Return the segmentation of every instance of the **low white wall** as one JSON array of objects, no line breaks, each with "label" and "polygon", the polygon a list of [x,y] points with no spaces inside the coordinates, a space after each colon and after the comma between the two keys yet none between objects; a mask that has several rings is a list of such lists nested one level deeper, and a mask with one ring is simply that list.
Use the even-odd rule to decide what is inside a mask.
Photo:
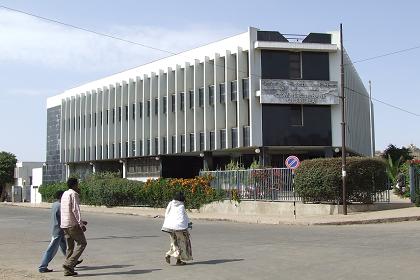
[{"label": "low white wall", "polygon": [[[205,214],[235,215],[240,216],[240,215],[261,216],[294,217],[294,210],[296,210],[296,217],[312,217],[342,214],[342,206],[325,204],[306,204],[299,202],[294,203],[292,202],[274,202],[252,201],[241,201],[240,203],[232,201],[224,201],[222,202],[215,202],[205,205],[200,208],[199,212]],[[412,205],[408,203],[403,204],[395,203],[380,203],[367,205],[357,204],[348,205],[348,213],[357,212],[375,211],[408,207]]]}]

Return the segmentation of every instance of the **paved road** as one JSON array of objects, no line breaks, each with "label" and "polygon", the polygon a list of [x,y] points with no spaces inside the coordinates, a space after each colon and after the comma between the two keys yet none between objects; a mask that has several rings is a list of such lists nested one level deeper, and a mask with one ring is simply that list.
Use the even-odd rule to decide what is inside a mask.
[{"label": "paved road", "polygon": [[[279,279],[418,279],[420,274],[420,222],[409,222],[389,224],[346,226],[278,226],[217,222],[195,221],[192,233],[192,240],[194,260],[193,264],[182,267],[167,265],[164,261],[164,252],[168,250],[169,242],[168,236],[160,231],[162,220],[133,216],[86,213],[83,217],[89,221],[89,227],[87,232],[88,246],[85,252],[83,265],[79,269],[79,277],[91,279]],[[47,247],[49,238],[49,211],[45,209],[36,209],[5,206],[0,205],[0,276],[12,278],[3,275],[13,271],[18,277],[12,279],[25,279],[39,277],[37,270],[42,252]],[[61,267],[63,256],[58,253],[49,267],[58,271],[45,275],[46,279],[65,279]]]}]

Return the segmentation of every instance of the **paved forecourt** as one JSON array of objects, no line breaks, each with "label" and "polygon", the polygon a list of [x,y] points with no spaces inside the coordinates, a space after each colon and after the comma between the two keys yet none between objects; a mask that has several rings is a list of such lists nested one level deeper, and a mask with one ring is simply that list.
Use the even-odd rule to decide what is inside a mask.
[{"label": "paved forecourt", "polygon": [[[169,249],[169,236],[159,230],[163,220],[136,216],[94,213],[83,213],[89,224],[87,233],[88,246],[83,256],[84,260],[83,265],[78,269],[79,277],[87,277],[93,279],[298,279],[418,279],[420,268],[418,264],[420,257],[420,222],[408,222],[388,224],[340,226],[303,226],[269,225],[203,221],[195,221],[191,232],[194,260],[192,264],[181,267],[165,264],[164,253]],[[49,242],[49,210],[45,209],[12,207],[0,204],[0,279],[64,279],[62,268],[63,256],[59,253],[49,266],[57,272],[41,275],[37,271],[40,259]]]}]

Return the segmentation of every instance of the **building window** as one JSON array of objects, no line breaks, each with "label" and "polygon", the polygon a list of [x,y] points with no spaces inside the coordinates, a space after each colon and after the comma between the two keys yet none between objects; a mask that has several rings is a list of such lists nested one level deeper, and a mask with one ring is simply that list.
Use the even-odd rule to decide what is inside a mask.
[{"label": "building window", "polygon": [[78,116],[78,129],[81,130],[81,118],[82,117]]},{"label": "building window", "polygon": [[150,139],[147,139],[146,149],[147,153],[145,154],[150,155],[150,148],[151,142],[150,144]]},{"label": "building window", "polygon": [[118,121],[121,122],[122,114],[122,109],[120,106],[118,109]]},{"label": "building window", "polygon": [[248,126],[244,126],[243,129],[243,145],[246,147],[250,146],[250,127]]},{"label": "building window", "polygon": [[163,102],[162,106],[163,110],[163,114],[166,114],[167,112],[167,98],[165,95],[162,100],[162,104]]},{"label": "building window", "polygon": [[140,156],[143,155],[143,144],[142,140],[139,140],[139,154]]},{"label": "building window", "polygon": [[212,86],[209,86],[209,105],[212,106],[214,105],[214,85],[210,85]]},{"label": "building window", "polygon": [[199,88],[199,107],[203,107],[204,105],[204,88]]},{"label": "building window", "polygon": [[109,122],[109,110],[107,110],[106,113],[106,123],[108,126]]},{"label": "building window", "polygon": [[237,80],[233,81],[231,83],[231,101],[237,101]]},{"label": "building window", "polygon": [[95,144],[94,148],[94,152],[93,159],[96,160],[97,158],[97,147]]},{"label": "building window", "polygon": [[139,117],[142,118],[143,116],[143,103],[141,102],[139,102]]},{"label": "building window", "polygon": [[159,154],[159,139],[157,136],[154,140],[154,154],[157,155]]},{"label": "building window", "polygon": [[124,157],[128,157],[129,155],[129,142],[127,142],[129,141],[125,142]]},{"label": "building window", "polygon": [[92,126],[92,115],[90,112],[89,117],[89,128],[93,127]]},{"label": "building window", "polygon": [[190,133],[189,136],[189,140],[190,144],[189,142],[190,145],[189,150],[190,152],[194,151],[194,133]]},{"label": "building window", "polygon": [[303,126],[303,106],[301,105],[290,105],[289,124],[291,126]]},{"label": "building window", "polygon": [[180,111],[184,111],[184,92],[182,92],[178,95],[180,95]]},{"label": "building window", "polygon": [[[109,159],[109,146],[107,143],[105,147],[106,148],[105,153],[105,158],[108,159]],[[85,153],[85,148],[84,151]]]},{"label": "building window", "polygon": [[204,132],[200,132],[199,135],[199,141],[200,151],[204,151],[205,147],[205,136]]},{"label": "building window", "polygon": [[301,79],[301,53],[299,52],[291,52],[289,55],[289,78],[292,79]]},{"label": "building window", "polygon": [[194,92],[195,91],[191,90],[189,92],[189,108],[193,110],[194,108]]},{"label": "building window", "polygon": [[172,153],[176,153],[176,137],[177,136],[173,135],[171,137],[171,151]]},{"label": "building window", "polygon": [[221,129],[220,132],[220,149],[225,149],[226,147],[226,131],[225,129]]},{"label": "building window", "polygon": [[159,104],[158,98],[155,98],[154,106],[155,110],[154,111],[155,115],[158,115],[158,108],[159,110],[158,105],[159,105],[158,102]]},{"label": "building window", "polygon": [[126,121],[128,121],[129,115],[128,109],[128,105],[126,105],[125,108],[125,117]]},{"label": "building window", "polygon": [[115,121],[115,108],[113,108],[112,111],[112,122],[114,125]]},{"label": "building window", "polygon": [[118,153],[117,157],[120,157],[121,159],[122,155],[122,144],[123,143],[119,142],[118,149]]},{"label": "building window", "polygon": [[[115,145],[113,142],[112,147],[111,154],[111,158],[115,158]],[[88,154],[91,153],[89,152],[90,148],[88,148]]]},{"label": "building window", "polygon": [[94,127],[96,127],[97,123],[97,114],[95,111],[94,116]]},{"label": "building window", "polygon": [[163,150],[163,154],[167,154],[167,139],[166,137],[162,137],[162,142],[163,148],[162,146]]},{"label": "building window", "polygon": [[175,100],[176,102],[176,98],[175,94],[172,94],[171,97],[171,111],[174,112],[175,112],[175,107],[176,105]]},{"label": "building window", "polygon": [[181,152],[185,152],[185,136],[183,133],[180,137],[181,143]]},{"label": "building window", "polygon": [[231,131],[232,135],[232,148],[237,148],[238,146],[238,130],[235,126],[234,129],[233,127]]},{"label": "building window", "polygon": [[242,80],[242,84],[243,98],[245,99],[249,99],[249,79],[247,78],[243,79]]},{"label": "building window", "polygon": [[132,104],[132,119],[135,120],[135,104]]},{"label": "building window", "polygon": [[101,111],[100,114],[100,125],[103,126],[103,111]]},{"label": "building window", "polygon": [[215,131],[210,131],[210,150],[215,150]]},{"label": "building window", "polygon": [[225,84],[223,83],[222,82],[219,86],[219,102],[222,104],[226,103],[225,102]]},{"label": "building window", "polygon": [[150,109],[151,103],[150,105],[150,100],[148,100],[147,103],[147,117],[150,117],[150,111],[151,107]]}]

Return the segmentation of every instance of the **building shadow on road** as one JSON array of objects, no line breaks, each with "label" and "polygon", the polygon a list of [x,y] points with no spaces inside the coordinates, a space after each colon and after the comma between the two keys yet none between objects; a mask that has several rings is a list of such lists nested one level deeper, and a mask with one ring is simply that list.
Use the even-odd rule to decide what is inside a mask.
[{"label": "building shadow on road", "polygon": [[100,240],[117,239],[135,239],[148,238],[152,238],[159,237],[161,236],[153,235],[145,235],[143,236],[109,236],[99,237],[87,238],[87,240]]},{"label": "building shadow on road", "polygon": [[77,269],[79,271],[99,270],[102,269],[116,269],[125,268],[133,266],[134,265],[105,265],[101,266],[78,266]]},{"label": "building shadow on road", "polygon": [[161,269],[145,269],[143,270],[133,270],[116,272],[112,272],[96,273],[86,274],[82,273],[77,276],[79,277],[86,277],[99,276],[124,275],[137,275],[149,273],[156,271],[163,270]]},{"label": "building shadow on road", "polygon": [[196,265],[201,264],[212,265],[231,262],[243,261],[245,259],[219,259],[217,260],[211,260],[203,261],[193,262],[188,265]]},{"label": "building shadow on road", "polygon": [[[145,235],[143,236],[111,236],[97,237],[87,238],[88,241],[97,240],[101,240],[118,239],[135,239],[148,238],[152,238],[161,237],[157,235]],[[33,242],[45,243],[49,243],[52,241],[50,240],[43,240],[41,241],[35,241]],[[9,243],[12,244],[18,244],[16,243]]]}]

